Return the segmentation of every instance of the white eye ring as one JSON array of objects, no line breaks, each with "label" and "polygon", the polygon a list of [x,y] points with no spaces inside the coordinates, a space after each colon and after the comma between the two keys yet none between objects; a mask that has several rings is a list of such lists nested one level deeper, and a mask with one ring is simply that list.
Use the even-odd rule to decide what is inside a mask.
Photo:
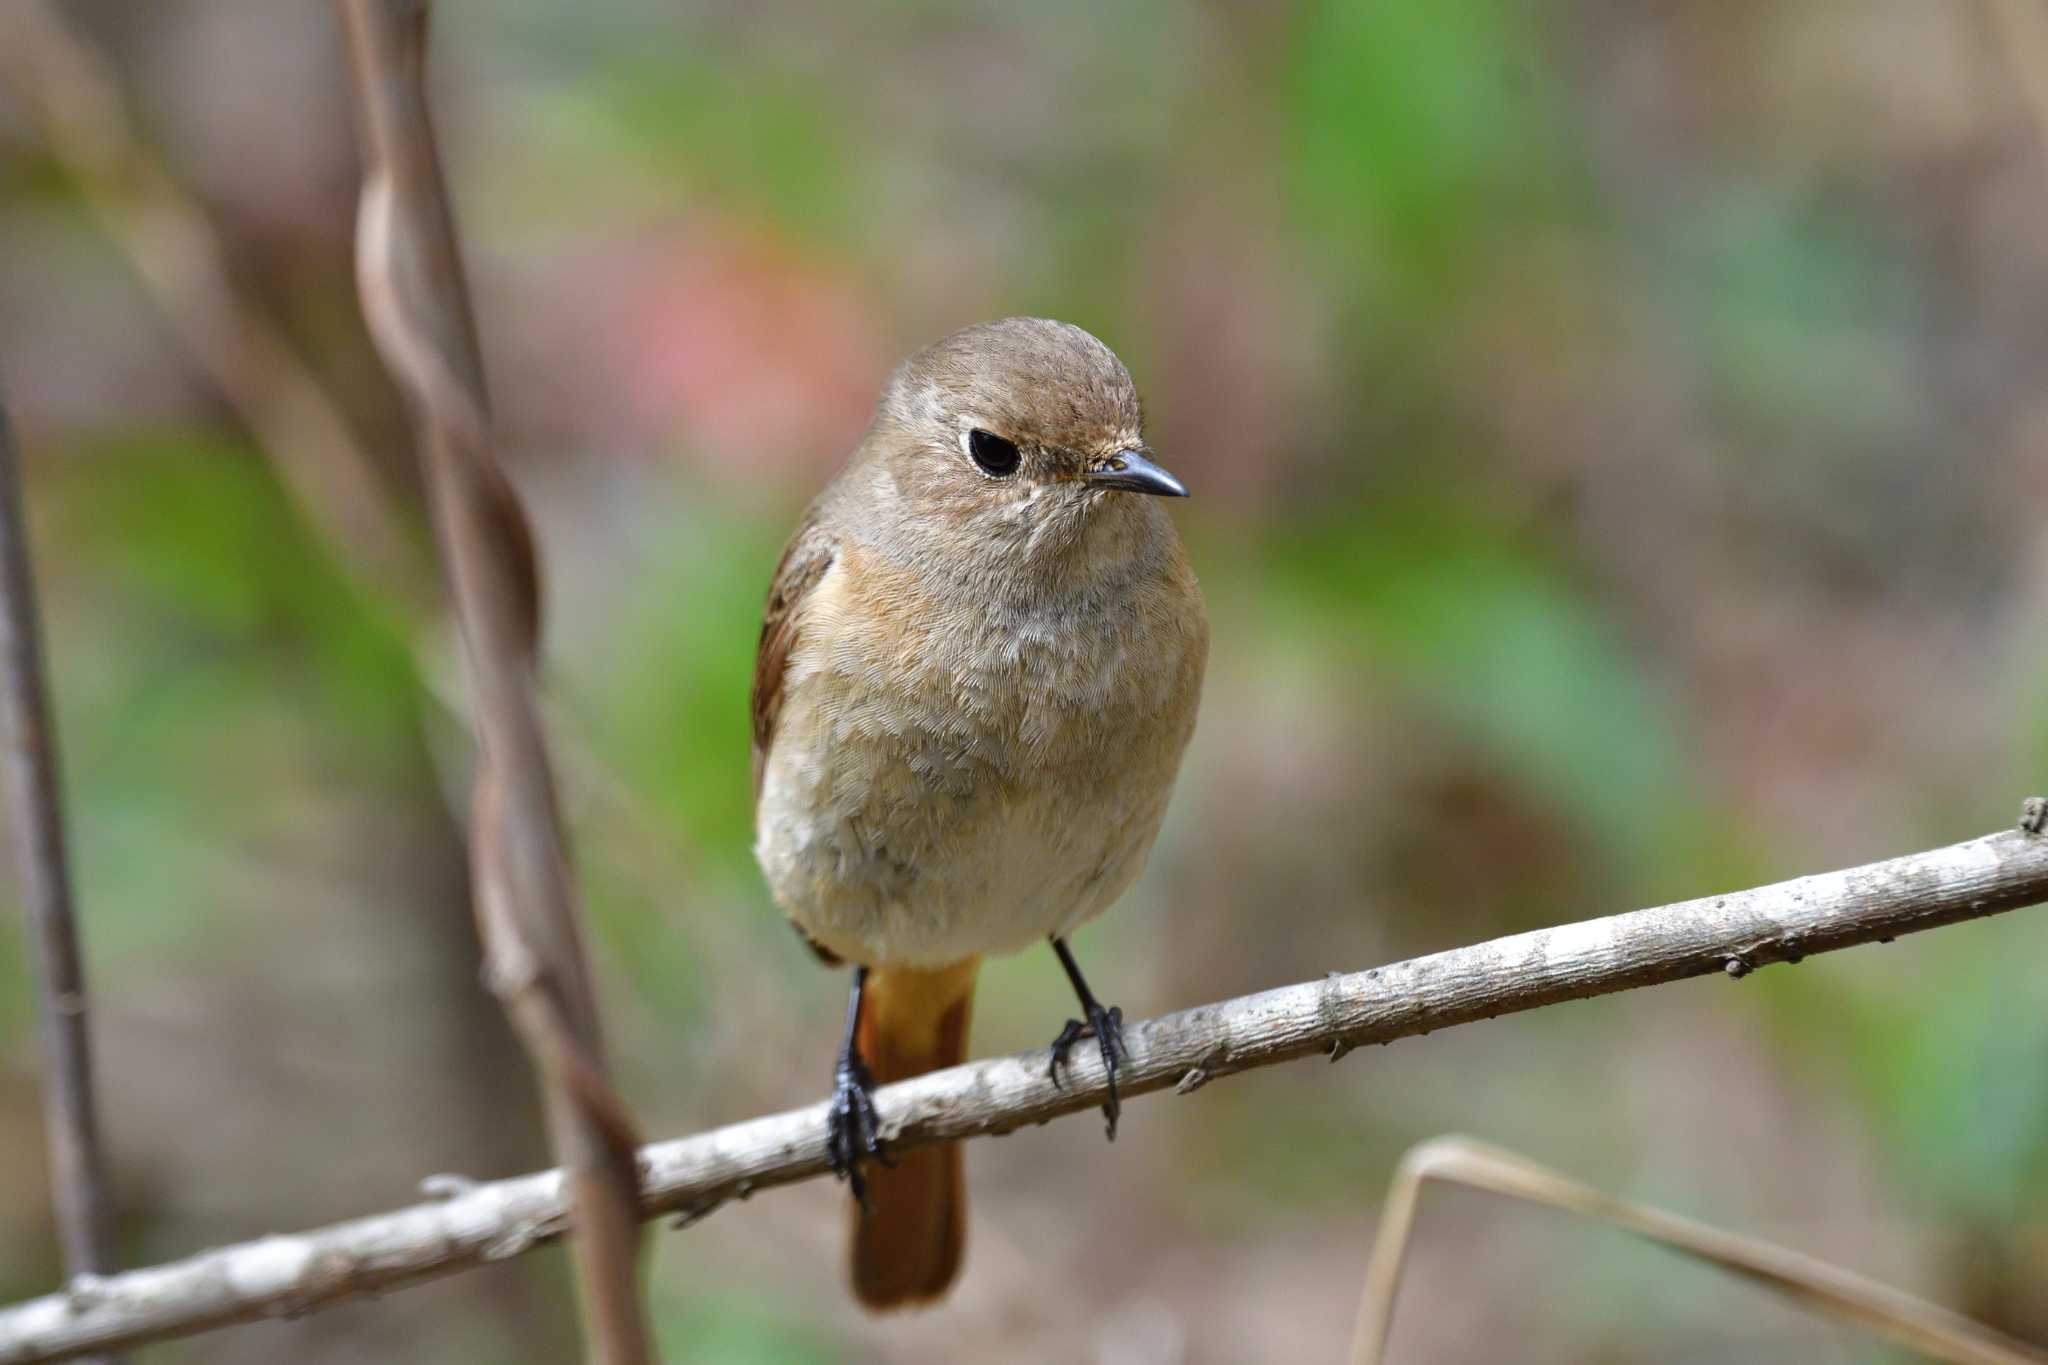
[{"label": "white eye ring", "polygon": [[984,426],[970,424],[961,432],[961,444],[964,453],[983,475],[992,480],[1005,480],[1016,474],[1022,463],[1022,453],[1017,443]]}]

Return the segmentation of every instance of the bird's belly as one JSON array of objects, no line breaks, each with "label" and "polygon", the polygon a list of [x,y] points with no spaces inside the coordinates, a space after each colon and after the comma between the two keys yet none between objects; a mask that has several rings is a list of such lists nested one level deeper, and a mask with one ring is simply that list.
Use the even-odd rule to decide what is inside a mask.
[{"label": "bird's belly", "polygon": [[942,702],[899,685],[861,689],[842,674],[788,679],[775,742],[767,758],[757,815],[757,853],[778,901],[810,938],[841,957],[870,965],[940,966],[974,955],[1008,952],[1071,930],[1106,908],[1136,878],[1157,834],[1190,721],[1140,688],[1075,695],[1008,683],[988,693],[1008,700],[988,705],[956,674]]}]

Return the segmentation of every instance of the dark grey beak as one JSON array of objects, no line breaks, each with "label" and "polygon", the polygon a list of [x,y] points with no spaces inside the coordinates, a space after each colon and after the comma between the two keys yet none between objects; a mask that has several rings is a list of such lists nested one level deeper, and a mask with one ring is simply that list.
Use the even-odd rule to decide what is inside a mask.
[{"label": "dark grey beak", "polygon": [[1136,449],[1127,449],[1085,473],[1082,479],[1092,486],[1161,496],[1186,497],[1189,492],[1176,477],[1149,459],[1145,453]]}]

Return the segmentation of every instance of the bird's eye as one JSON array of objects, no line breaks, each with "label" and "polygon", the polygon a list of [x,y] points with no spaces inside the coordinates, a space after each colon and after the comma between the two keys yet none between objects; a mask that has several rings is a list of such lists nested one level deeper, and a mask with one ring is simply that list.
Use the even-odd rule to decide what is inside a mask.
[{"label": "bird's eye", "polygon": [[986,430],[976,428],[970,432],[967,445],[971,457],[979,468],[992,477],[1007,477],[1015,473],[1022,459],[1016,443]]}]

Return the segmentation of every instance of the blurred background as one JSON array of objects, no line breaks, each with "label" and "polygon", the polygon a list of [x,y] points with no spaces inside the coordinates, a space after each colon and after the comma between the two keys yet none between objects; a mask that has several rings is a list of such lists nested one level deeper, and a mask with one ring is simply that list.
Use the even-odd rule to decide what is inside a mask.
[{"label": "blurred background", "polygon": [[[553,719],[621,1083],[653,1135],[674,1135],[822,1098],[844,998],[774,912],[750,859],[746,698],[764,585],[796,514],[859,436],[878,385],[901,356],[961,324],[1020,311],[1072,319],[1120,351],[1146,394],[1152,443],[1197,495],[1177,508],[1215,620],[1206,705],[1165,834],[1139,887],[1076,943],[1093,980],[1134,1018],[1520,930],[1917,850],[2007,825],[2048,766],[2048,127],[2028,104],[2048,57],[1988,5],[1896,2],[983,4],[441,3],[433,75],[504,441],[544,540]],[[358,167],[337,22],[326,4],[167,0],[19,8],[0,20],[0,374],[28,465],[128,1262],[408,1203],[425,1173],[510,1174],[543,1163],[527,1066],[478,981],[459,828],[466,759],[406,420],[363,335],[350,267]],[[650,1239],[648,1294],[670,1362],[1335,1360],[1348,1340],[1375,1211],[1399,1151],[1447,1129],[1506,1144],[1601,1187],[1762,1234],[2048,1341],[2048,921],[2024,913],[1761,972],[1562,1007],[1134,1104],[1112,1149],[1087,1117],[970,1146],[971,1250],[953,1299],[919,1316],[866,1320],[841,1289],[844,1192],[819,1181]],[[1560,1217],[1448,1192],[1430,1197],[1395,1336],[1402,1361],[1867,1361],[1894,1357],[1688,1263]],[[555,1251],[376,1302],[142,1351],[148,1362],[565,1361],[576,1349],[563,1261]],[[55,1283],[21,917],[0,915],[0,1296]],[[1044,1044],[1071,1010],[1055,961],[1043,952],[989,966],[974,1027],[981,1055]]]}]

